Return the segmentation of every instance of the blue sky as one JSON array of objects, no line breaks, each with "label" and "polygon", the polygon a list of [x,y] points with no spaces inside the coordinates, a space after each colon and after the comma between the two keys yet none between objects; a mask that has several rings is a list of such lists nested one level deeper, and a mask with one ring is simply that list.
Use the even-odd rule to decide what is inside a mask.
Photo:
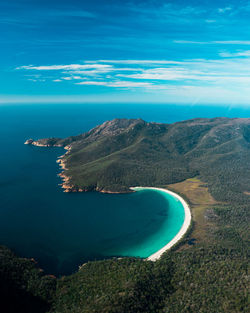
[{"label": "blue sky", "polygon": [[0,5],[0,103],[21,102],[132,102],[205,104],[250,105],[250,1],[183,1],[179,0],[171,1],[124,1],[44,0],[1,0]]}]

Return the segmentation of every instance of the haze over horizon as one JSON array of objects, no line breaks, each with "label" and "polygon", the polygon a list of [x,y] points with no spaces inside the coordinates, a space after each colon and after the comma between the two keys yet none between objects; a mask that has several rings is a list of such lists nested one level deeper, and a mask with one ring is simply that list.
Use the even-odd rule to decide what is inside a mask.
[{"label": "haze over horizon", "polygon": [[250,42],[249,33],[250,1],[180,1],[93,1],[65,0],[43,1],[17,0],[9,1],[3,0],[0,4],[0,30],[1,34],[0,67],[2,74],[0,78],[0,103],[72,102],[133,102],[206,104],[236,106],[250,106]]}]

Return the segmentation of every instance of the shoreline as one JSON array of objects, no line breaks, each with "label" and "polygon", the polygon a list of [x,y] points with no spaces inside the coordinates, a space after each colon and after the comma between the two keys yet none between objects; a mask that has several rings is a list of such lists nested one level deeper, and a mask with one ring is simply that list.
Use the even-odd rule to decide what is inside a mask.
[{"label": "shoreline", "polygon": [[[167,189],[154,187],[146,187],[138,186],[136,187],[129,187],[130,192],[129,191],[123,192],[117,192],[101,189],[95,188],[96,192],[111,194],[121,194],[139,191],[140,190],[145,190],[149,189],[158,190],[166,193],[172,196],[181,202],[184,209],[184,215],[185,213],[184,221],[179,232],[175,235],[173,239],[160,249],[145,259],[145,260],[154,261],[159,260],[162,254],[171,248],[180,240],[181,240],[187,231],[191,223],[191,213],[190,208],[186,201],[180,196],[176,193]],[[66,151],[66,153],[58,157],[56,161],[62,170],[63,171],[57,175],[62,179],[62,183],[58,185],[60,185],[64,192],[68,193],[69,192],[87,192],[91,190],[86,189],[78,188],[71,184],[70,181],[71,177],[65,174],[65,170],[67,170],[64,157],[69,153],[71,149],[71,145],[67,145],[63,147]],[[42,144],[32,139],[28,139],[30,140],[26,140],[24,144],[38,146],[48,147],[48,145]]]},{"label": "shoreline", "polygon": [[130,189],[135,191],[151,189],[158,190],[166,193],[170,195],[171,195],[177,199],[182,203],[184,210],[185,217],[181,228],[178,233],[177,233],[173,239],[160,249],[148,257],[147,256],[146,260],[153,261],[159,260],[163,253],[170,249],[173,246],[181,239],[182,239],[185,234],[187,231],[191,223],[191,211],[189,206],[185,200],[180,196],[178,194],[167,189],[154,187],[143,187],[137,186],[139,187],[131,187]]},{"label": "shoreline", "polygon": [[57,174],[61,179],[62,183],[58,184],[63,190],[64,193],[87,192],[94,191],[106,194],[125,194],[133,192],[129,190],[125,191],[114,191],[103,189],[101,189],[97,187],[93,189],[94,188],[84,188],[78,187],[76,186],[71,183],[71,178],[73,177],[68,176],[65,171],[67,170],[65,158],[70,151],[72,147],[71,144],[65,145],[67,146],[52,144],[44,144],[40,142],[38,141],[40,140],[35,140],[31,139],[27,139],[24,143],[26,145],[31,145],[39,147],[59,147],[64,149],[67,150],[64,154],[58,157],[56,161],[61,169],[61,173]]}]

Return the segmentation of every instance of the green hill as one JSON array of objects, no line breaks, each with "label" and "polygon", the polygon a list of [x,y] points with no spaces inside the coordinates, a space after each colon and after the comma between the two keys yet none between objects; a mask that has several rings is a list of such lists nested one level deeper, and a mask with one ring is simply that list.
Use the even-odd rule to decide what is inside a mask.
[{"label": "green hill", "polygon": [[[117,119],[106,122],[84,134],[64,139],[51,138],[34,141],[33,144],[56,146],[67,146],[71,150],[61,159],[66,167],[64,174],[69,178],[68,185],[72,191],[85,190],[93,190],[117,192],[129,191],[129,186],[160,186],[181,181],[194,176],[200,175],[201,179],[207,183],[211,192],[218,200],[229,201],[236,199],[241,202],[249,198],[242,193],[250,189],[250,166],[248,161],[250,157],[250,119],[239,119],[215,118],[213,119],[196,119],[170,124],[148,123],[139,119]],[[220,192],[226,188],[228,193]]]}]

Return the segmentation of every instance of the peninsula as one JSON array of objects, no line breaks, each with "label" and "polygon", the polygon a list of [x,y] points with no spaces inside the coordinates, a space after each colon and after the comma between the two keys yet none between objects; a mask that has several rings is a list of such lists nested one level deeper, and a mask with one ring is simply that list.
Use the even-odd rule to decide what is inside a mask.
[{"label": "peninsula", "polygon": [[[25,143],[37,146],[54,147],[63,147],[68,151],[57,160],[63,170],[60,175],[63,181],[62,186],[66,192],[73,192],[94,191],[116,193],[131,192],[130,187],[140,186],[155,187],[164,187],[169,184],[176,183],[198,175],[208,186],[213,195],[220,200],[222,196],[220,190],[231,185],[231,191],[226,198],[236,195],[240,186],[236,189],[232,176],[235,167],[240,168],[249,155],[250,133],[250,119],[243,119],[215,118],[211,119],[199,118],[171,124],[149,123],[139,119],[115,119],[104,123],[81,135],[64,138],[48,138],[35,140],[29,139]],[[250,189],[245,185],[246,192]],[[242,197],[249,197],[245,193]],[[237,166],[240,161],[241,165]]]}]

